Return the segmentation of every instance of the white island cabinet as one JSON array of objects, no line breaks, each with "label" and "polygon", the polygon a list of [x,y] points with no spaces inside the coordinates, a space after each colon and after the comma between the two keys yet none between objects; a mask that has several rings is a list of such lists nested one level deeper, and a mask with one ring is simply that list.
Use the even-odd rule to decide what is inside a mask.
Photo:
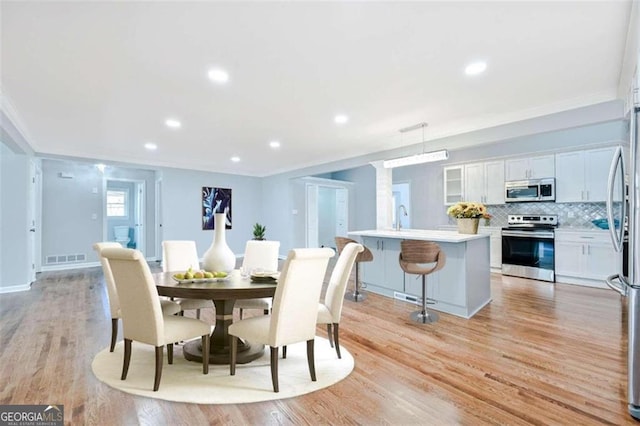
[{"label": "white island cabinet", "polygon": [[373,261],[361,263],[362,281],[367,291],[420,304],[422,288],[420,275],[404,274],[399,264],[400,244],[401,240],[425,240],[437,243],[446,255],[446,264],[442,269],[427,276],[427,297],[436,301],[427,308],[469,319],[491,301],[489,235],[483,234],[472,235],[449,231],[407,229],[398,231],[392,230],[370,230],[349,232],[349,236],[359,240],[373,252]]}]

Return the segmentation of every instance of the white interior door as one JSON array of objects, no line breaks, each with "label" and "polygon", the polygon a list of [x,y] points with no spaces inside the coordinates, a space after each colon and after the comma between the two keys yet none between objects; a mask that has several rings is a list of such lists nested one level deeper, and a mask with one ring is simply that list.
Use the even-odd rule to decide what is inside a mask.
[{"label": "white interior door", "polygon": [[311,248],[319,247],[318,234],[318,227],[319,223],[318,218],[318,185],[308,184],[306,186],[306,196],[307,200],[306,205],[306,247]]},{"label": "white interior door", "polygon": [[143,253],[146,253],[145,248],[146,239],[145,224],[145,181],[136,181],[135,190],[135,198],[134,211],[135,218],[134,233],[135,239],[137,246],[135,247]]},{"label": "white interior door", "polygon": [[162,250],[163,232],[162,225],[163,221],[162,208],[162,180],[158,179],[156,182],[156,206],[155,210],[156,218],[156,234],[155,238],[156,244],[156,258],[160,259],[162,255]]},{"label": "white interior door", "polygon": [[27,215],[28,219],[27,241],[28,247],[27,252],[29,257],[27,265],[29,265],[29,278],[30,282],[34,282],[36,279],[36,271],[37,245],[36,243],[39,230],[39,224],[37,218],[37,196],[39,192],[39,184],[40,176],[38,166],[35,161],[31,161],[30,166],[29,202]]}]

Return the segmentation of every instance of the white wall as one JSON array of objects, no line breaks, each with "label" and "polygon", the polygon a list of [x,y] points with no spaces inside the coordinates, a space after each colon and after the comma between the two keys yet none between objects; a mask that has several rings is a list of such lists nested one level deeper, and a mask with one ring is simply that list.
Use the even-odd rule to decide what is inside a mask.
[{"label": "white wall", "polygon": [[[232,188],[232,229],[226,230],[226,241],[233,252],[237,255],[243,254],[246,241],[252,239],[253,224],[259,222],[266,226],[266,239],[278,239],[278,233],[272,226],[272,221],[266,219],[262,214],[263,210],[261,184],[260,178],[168,168],[162,170],[162,216],[163,240],[195,240],[200,258],[211,244],[214,236],[214,230],[202,230],[202,208],[201,195],[202,187]],[[275,198],[274,203],[279,202]]]},{"label": "white wall", "polygon": [[[42,270],[71,268],[79,264],[97,264],[98,260],[92,246],[95,242],[114,239],[112,233],[104,234],[104,195],[103,187],[105,179],[121,179],[144,180],[147,188],[145,199],[147,206],[145,213],[146,236],[145,243],[145,256],[152,259],[157,257],[155,239],[155,172],[151,170],[136,169],[123,167],[119,168],[108,166],[102,174],[93,162],[44,159],[42,163]],[[85,260],[81,261],[51,263],[46,261],[49,256],[85,255]],[[72,177],[62,179],[61,174]]]}]

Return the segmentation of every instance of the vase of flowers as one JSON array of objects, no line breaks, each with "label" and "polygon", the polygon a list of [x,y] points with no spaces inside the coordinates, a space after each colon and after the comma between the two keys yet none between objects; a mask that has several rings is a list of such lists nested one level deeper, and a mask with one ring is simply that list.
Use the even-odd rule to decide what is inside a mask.
[{"label": "vase of flowers", "polygon": [[457,220],[458,232],[464,234],[477,234],[478,227],[480,218],[490,219],[491,215],[487,211],[486,207],[482,203],[472,202],[460,202],[447,208],[447,214]]}]

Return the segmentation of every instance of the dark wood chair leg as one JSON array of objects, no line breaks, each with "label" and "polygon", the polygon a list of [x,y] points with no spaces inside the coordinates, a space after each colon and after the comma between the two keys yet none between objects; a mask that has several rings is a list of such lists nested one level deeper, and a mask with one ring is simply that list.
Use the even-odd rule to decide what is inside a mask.
[{"label": "dark wood chair leg", "polygon": [[123,367],[122,371],[121,380],[125,380],[127,376],[130,362],[131,354],[131,347],[132,341],[129,339],[124,338],[124,350]]},{"label": "dark wood chair leg", "polygon": [[286,345],[282,347],[283,351],[283,359],[286,359],[287,355],[287,347]]},{"label": "dark wood chair leg", "polygon": [[239,319],[243,319],[243,310],[241,307],[239,310]]},{"label": "dark wood chair leg", "polygon": [[163,346],[157,346],[155,349],[155,371],[154,386],[153,391],[158,391],[162,373],[163,361]]},{"label": "dark wood chair leg", "polygon": [[236,366],[237,348],[237,336],[232,335],[231,338],[231,349],[230,370],[230,375],[235,375]]},{"label": "dark wood chair leg", "polygon": [[332,332],[332,324],[328,322],[327,327],[328,339],[331,347],[334,347]]},{"label": "dark wood chair leg", "polygon": [[309,368],[310,373],[312,381],[316,381],[315,363],[314,360],[314,339],[312,339],[307,341],[307,356]]},{"label": "dark wood chair leg", "polygon": [[271,359],[270,358],[271,373],[273,388],[274,392],[279,392],[278,375],[278,347],[270,347],[270,351]]},{"label": "dark wood chair leg", "polygon": [[118,318],[112,318],[112,332],[111,337],[110,352],[114,352],[116,342],[117,338],[118,328]]},{"label": "dark wood chair leg", "polygon": [[335,343],[335,347],[338,358],[341,359],[341,356],[339,342],[339,324],[334,322],[333,327],[333,339]]},{"label": "dark wood chair leg", "polygon": [[169,343],[171,344],[167,344],[168,362],[169,365],[173,364],[173,343]]},{"label": "dark wood chair leg", "polygon": [[203,368],[203,374],[208,374],[209,370],[209,364],[210,336],[207,334],[202,336],[201,341],[202,339],[202,348]]},{"label": "dark wood chair leg", "polygon": [[196,311],[196,318],[199,319],[200,319],[201,311],[202,310],[198,309]]}]

